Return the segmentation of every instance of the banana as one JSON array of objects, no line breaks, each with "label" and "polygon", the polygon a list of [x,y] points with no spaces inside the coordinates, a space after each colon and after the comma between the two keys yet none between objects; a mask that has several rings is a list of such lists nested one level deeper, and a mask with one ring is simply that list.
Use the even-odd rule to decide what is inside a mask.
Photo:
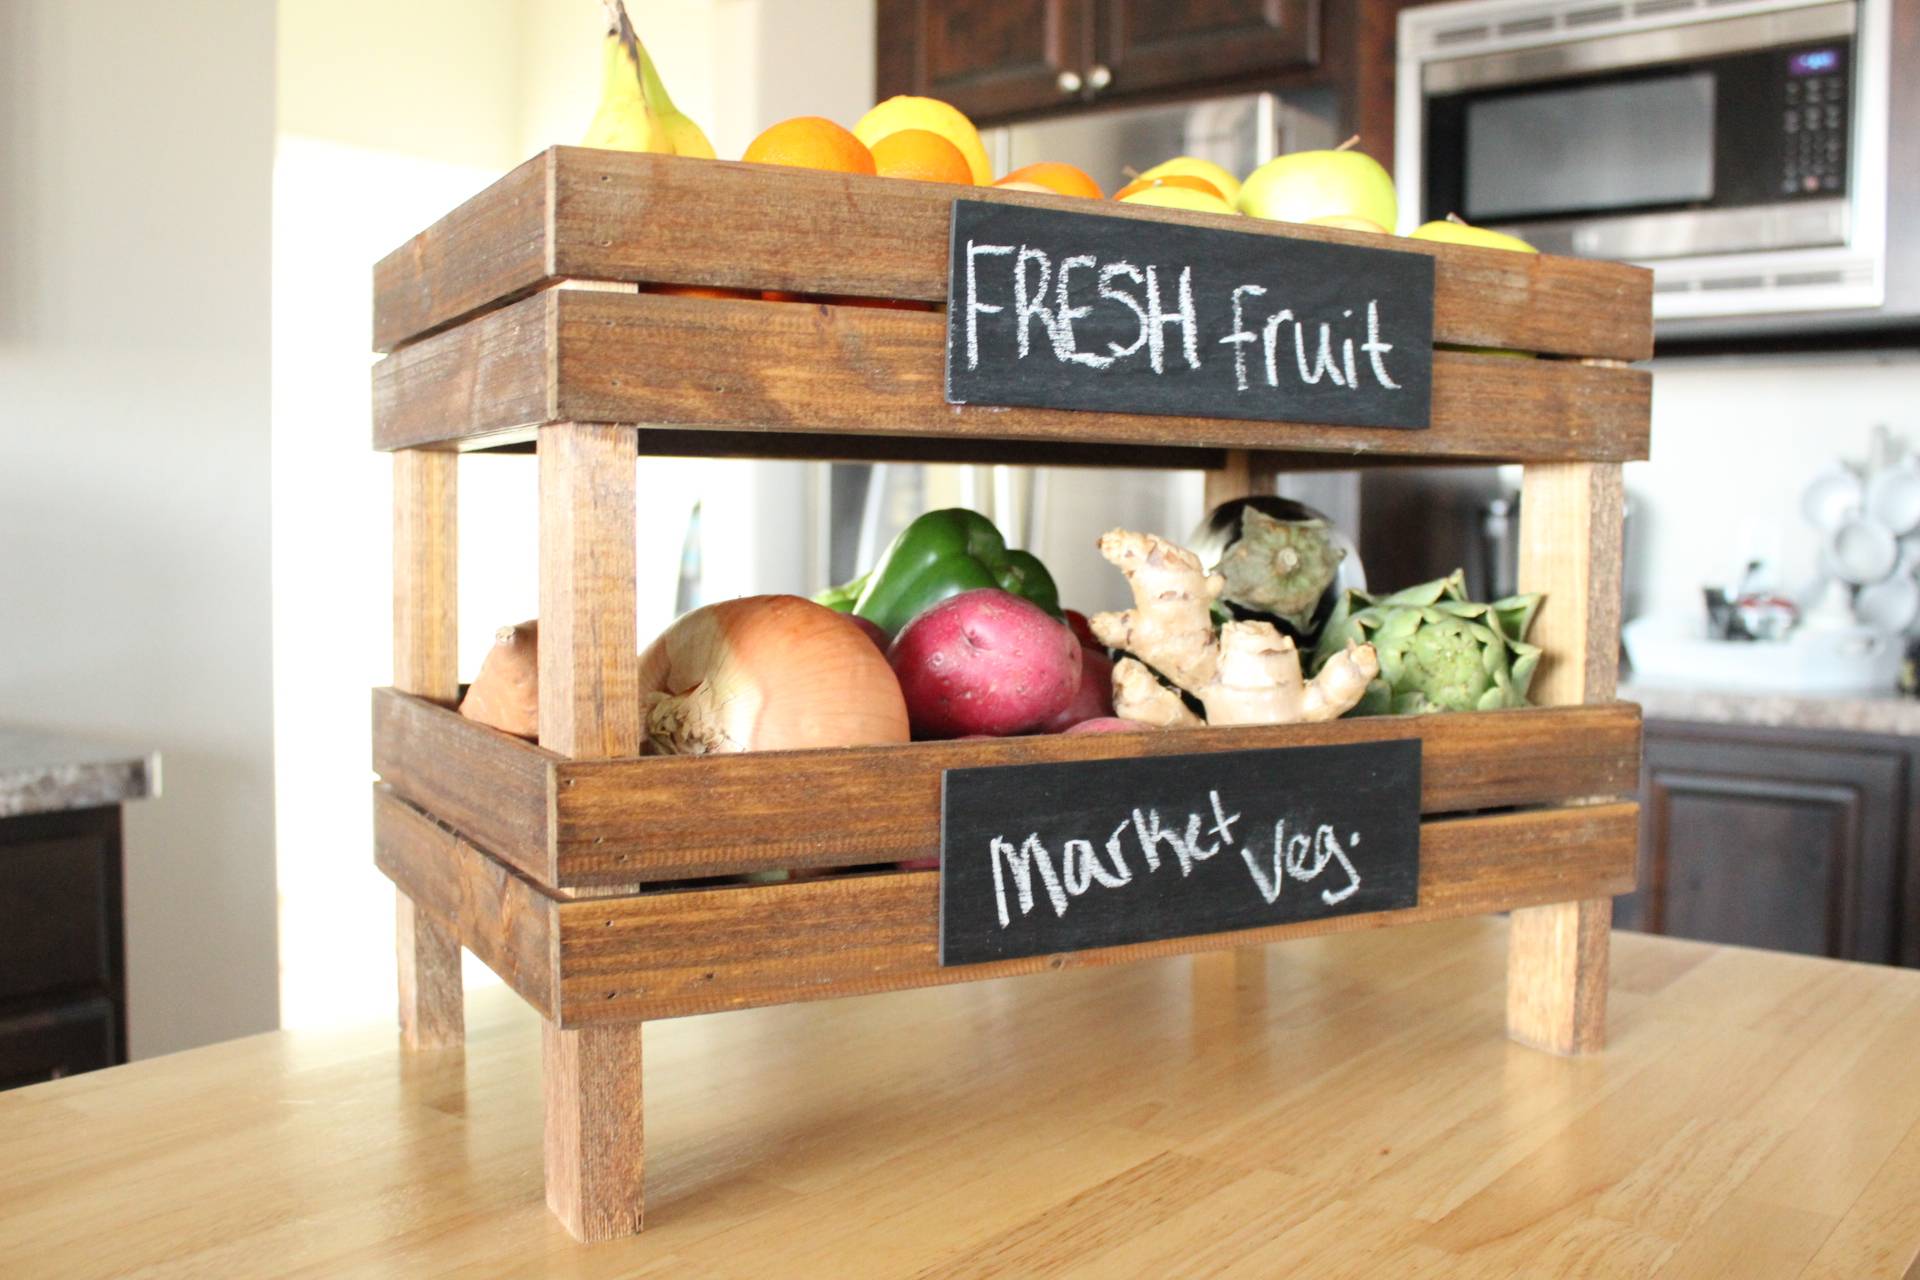
[{"label": "banana", "polygon": [[[662,123],[677,155],[709,159],[715,158],[714,148],[701,127],[675,106],[652,59],[636,37],[635,46],[639,53],[643,94],[648,104]],[[623,18],[624,14],[624,0],[618,0]]]},{"label": "banana", "polygon": [[608,7],[612,26],[603,42],[601,99],[582,144],[591,147],[675,155],[673,139],[666,124],[647,102],[642,86],[642,60],[646,58],[620,0]]}]

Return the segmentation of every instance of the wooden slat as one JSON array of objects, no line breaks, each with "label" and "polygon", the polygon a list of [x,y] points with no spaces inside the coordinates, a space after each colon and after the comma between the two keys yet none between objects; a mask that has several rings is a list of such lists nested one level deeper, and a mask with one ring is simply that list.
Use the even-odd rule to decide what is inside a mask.
[{"label": "wooden slat", "polygon": [[[937,315],[866,308],[550,290],[386,358],[375,369],[375,445],[387,449],[466,440],[493,442],[522,438],[530,427],[549,421],[614,422],[755,432],[837,433],[1218,448],[1337,454],[1355,463],[1371,457],[1482,459],[1497,461],[1633,460],[1647,456],[1651,377],[1643,370],[1448,352],[1435,353],[1432,427],[1420,431],[1202,418],[951,405],[944,400],[944,320]],[[492,395],[476,391],[483,381],[518,388],[544,378],[547,391]]]},{"label": "wooden slat", "polygon": [[931,872],[887,874],[562,903],[558,906],[561,1024],[580,1025],[665,1017],[1124,961],[1492,911],[1565,898],[1613,894],[1631,886],[1637,838],[1637,805],[1620,804],[1432,821],[1422,826],[1420,901],[1416,908],[1223,934],[945,969],[937,961],[939,876]]},{"label": "wooden slat", "polygon": [[561,757],[512,736],[460,717],[457,713],[391,689],[373,690],[373,770],[400,795],[538,882],[553,885],[556,875],[549,850],[548,821],[553,765]]},{"label": "wooden slat", "polygon": [[382,786],[376,785],[374,802],[375,864],[421,909],[432,915],[528,1002],[549,1017],[555,1012],[554,928],[553,901],[498,861],[479,851]]},{"label": "wooden slat", "polygon": [[1349,720],[1317,725],[1249,726],[1149,734],[1056,736],[783,754],[778,758],[750,755],[647,759],[635,762],[562,762],[556,766],[553,825],[556,882],[562,885],[645,881],[767,869],[856,865],[931,856],[939,847],[941,771],[949,767],[1002,765],[1366,741],[1417,736],[1423,740],[1422,811],[1428,814],[1554,803],[1589,795],[1629,796],[1637,786],[1640,738],[1638,709],[1630,703],[1604,707]]},{"label": "wooden slat", "polygon": [[415,336],[528,292],[552,276],[548,214],[551,204],[552,153],[546,151],[528,160],[383,259],[374,270],[374,349],[386,351]]},{"label": "wooden slat", "polygon": [[[391,255],[376,268],[375,346],[385,352],[529,289],[543,243],[548,275],[934,301],[945,299],[951,202],[957,197],[1061,209],[1062,201],[1036,194],[573,148],[557,148],[529,162]],[[1650,272],[1619,264],[1442,245],[1340,230],[1107,203],[1094,209],[1104,215],[1423,253],[1436,257],[1436,341],[1625,360],[1647,359],[1652,345]],[[537,199],[537,183],[550,171],[550,206]]]}]

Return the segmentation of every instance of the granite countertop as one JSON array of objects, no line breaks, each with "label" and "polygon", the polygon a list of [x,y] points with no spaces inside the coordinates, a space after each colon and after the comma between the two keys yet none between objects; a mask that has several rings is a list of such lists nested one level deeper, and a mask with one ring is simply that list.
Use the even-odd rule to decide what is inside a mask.
[{"label": "granite countertop", "polygon": [[157,752],[142,753],[106,743],[46,733],[0,728],[0,818],[104,806],[160,794],[160,761]]},{"label": "granite countertop", "polygon": [[1620,699],[1640,703],[1645,717],[1727,724],[1809,729],[1920,737],[1920,701],[1893,694],[1870,696],[1818,696],[1627,684],[1618,691]]}]

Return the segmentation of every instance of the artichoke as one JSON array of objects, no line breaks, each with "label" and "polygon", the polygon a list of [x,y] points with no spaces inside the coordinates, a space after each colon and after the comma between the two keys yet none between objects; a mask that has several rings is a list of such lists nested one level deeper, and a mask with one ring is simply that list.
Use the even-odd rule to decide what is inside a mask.
[{"label": "artichoke", "polygon": [[1220,573],[1225,581],[1216,609],[1218,620],[1260,620],[1272,622],[1283,634],[1294,638],[1303,651],[1311,649],[1343,588],[1364,589],[1366,583],[1353,542],[1321,513],[1299,502],[1273,495],[1236,498],[1215,508],[1192,536],[1191,548],[1210,571]]},{"label": "artichoke", "polygon": [[1522,707],[1542,652],[1524,640],[1543,597],[1537,594],[1515,596],[1488,604],[1469,601],[1462,572],[1376,599],[1357,589],[1344,593],[1322,631],[1313,657],[1314,672],[1350,643],[1373,643],[1381,670],[1351,715],[1408,714]]}]

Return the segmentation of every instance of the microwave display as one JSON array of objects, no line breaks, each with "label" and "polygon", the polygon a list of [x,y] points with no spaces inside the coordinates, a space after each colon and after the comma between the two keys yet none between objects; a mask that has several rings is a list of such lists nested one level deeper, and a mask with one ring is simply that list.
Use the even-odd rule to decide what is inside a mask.
[{"label": "microwave display", "polygon": [[1548,212],[1584,212],[1622,207],[1670,205],[1710,200],[1714,193],[1713,155],[1715,80],[1709,73],[1699,73],[1511,94],[1469,102],[1465,112],[1464,215],[1469,222],[1482,223]]}]

